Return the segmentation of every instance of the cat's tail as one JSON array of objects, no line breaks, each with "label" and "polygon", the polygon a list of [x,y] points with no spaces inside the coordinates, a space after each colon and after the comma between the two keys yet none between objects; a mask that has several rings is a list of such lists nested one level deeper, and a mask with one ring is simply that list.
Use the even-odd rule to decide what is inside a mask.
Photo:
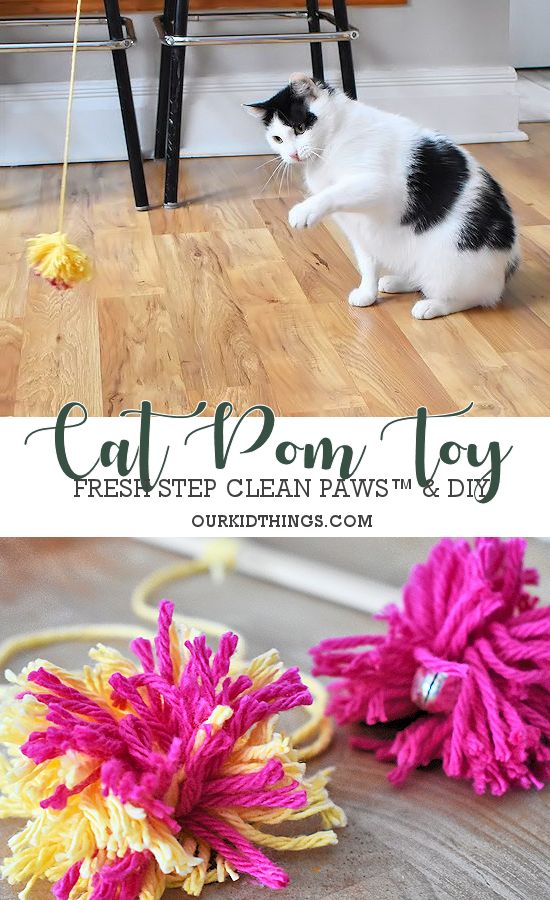
[{"label": "cat's tail", "polygon": [[505,282],[509,281],[518,269],[522,261],[520,249],[516,244],[512,249],[506,265],[505,274]]}]

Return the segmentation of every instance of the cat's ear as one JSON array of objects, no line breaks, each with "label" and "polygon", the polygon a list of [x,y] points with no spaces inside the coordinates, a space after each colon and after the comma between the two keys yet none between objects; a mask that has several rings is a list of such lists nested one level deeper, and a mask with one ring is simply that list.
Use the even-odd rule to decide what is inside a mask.
[{"label": "cat's ear", "polygon": [[314,99],[320,96],[321,92],[321,87],[309,76],[303,73],[293,73],[289,79],[289,84],[297,95]]},{"label": "cat's ear", "polygon": [[260,103],[242,104],[242,108],[250,115],[254,117],[259,118],[263,117],[266,111],[265,103],[258,102]]}]

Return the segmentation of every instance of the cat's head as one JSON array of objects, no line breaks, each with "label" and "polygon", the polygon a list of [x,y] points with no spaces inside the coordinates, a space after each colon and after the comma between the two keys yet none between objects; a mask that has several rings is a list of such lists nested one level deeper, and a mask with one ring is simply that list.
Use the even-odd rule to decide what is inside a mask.
[{"label": "cat's head", "polygon": [[249,113],[263,120],[268,144],[285,162],[292,164],[316,157],[323,146],[323,114],[333,90],[324,83],[316,81],[304,74],[298,73],[291,76],[288,85],[268,100],[244,105]]}]

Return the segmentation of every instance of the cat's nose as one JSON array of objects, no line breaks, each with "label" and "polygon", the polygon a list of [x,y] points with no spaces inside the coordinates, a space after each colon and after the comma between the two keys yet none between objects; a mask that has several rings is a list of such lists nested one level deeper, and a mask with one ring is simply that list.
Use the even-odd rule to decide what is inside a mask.
[{"label": "cat's nose", "polygon": [[300,162],[300,158],[298,152],[297,153],[296,151],[291,154],[291,158],[296,160]]}]

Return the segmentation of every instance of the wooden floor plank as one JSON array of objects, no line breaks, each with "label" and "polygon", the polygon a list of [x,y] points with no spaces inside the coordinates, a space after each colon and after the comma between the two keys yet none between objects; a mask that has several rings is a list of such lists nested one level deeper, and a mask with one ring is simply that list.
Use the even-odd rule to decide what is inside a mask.
[{"label": "wooden floor plank", "polygon": [[279,408],[284,404],[285,415],[316,415],[315,409],[322,408],[329,416],[341,405],[363,409],[367,412],[367,408],[353,378],[336,351],[332,336],[323,328],[316,311],[311,308],[296,305],[270,309],[250,308],[247,317],[251,333],[256,340],[262,342],[262,360]]},{"label": "wooden floor plank", "polygon": [[506,364],[502,357],[486,337],[467,319],[453,316],[431,320],[428,328],[422,328],[424,322],[412,319],[407,303],[390,302],[392,317],[409,342],[414,346],[432,375],[445,389],[454,402],[453,409],[466,405],[475,397],[476,403],[473,413],[480,415],[503,415],[503,401],[500,380]]},{"label": "wooden floor plank", "polygon": [[512,191],[508,190],[507,196],[513,211],[521,226],[540,225],[550,225],[550,217],[542,214],[530,203],[524,201]]},{"label": "wooden floor plank", "polygon": [[[148,212],[136,210],[130,184],[127,164],[121,161],[107,164],[99,162],[91,164],[91,175],[94,185],[91,212],[91,219],[94,229],[120,229],[125,232],[129,230],[142,230],[150,233],[151,227]],[[71,183],[75,178],[75,167],[71,167]]]},{"label": "wooden floor plank", "polygon": [[547,415],[547,356],[550,351],[550,124],[528,125],[529,142],[478,145],[469,148],[504,185],[521,225],[524,264],[506,289],[504,302],[494,310],[474,310],[442,320],[418,322],[409,317],[414,295],[385,298],[372,308],[350,309],[346,296],[360,282],[348,244],[332,223],[299,233],[287,227],[288,209],[301,197],[300,172],[294,166],[288,180],[273,157],[181,160],[181,206],[173,211],[161,207],[164,171],[161,161],[147,162],[146,171],[153,207],[148,214],[135,211],[125,163],[92,163],[71,165],[66,221],[69,236],[93,257],[94,281],[63,297],[29,274],[24,257],[26,238],[55,228],[60,178],[59,166],[0,170],[3,228],[0,237],[0,319],[6,352],[0,355],[0,412],[22,415],[54,415],[65,400],[77,397],[95,414],[112,414],[145,398],[163,410],[207,399],[211,404],[227,398],[244,407],[263,401],[283,415],[410,414],[421,402],[437,413],[473,400],[478,415]]},{"label": "wooden floor plank", "polygon": [[141,230],[125,230],[118,228],[100,228],[95,234],[95,245],[98,263],[95,277],[98,296],[120,296],[126,293],[134,295],[156,293],[161,294],[165,291],[164,278],[160,268],[155,245],[152,235]]},{"label": "wooden floor plank", "polygon": [[522,237],[522,244],[523,262],[519,271],[507,287],[507,295],[514,298],[515,302],[530,310],[548,326],[550,322],[550,308],[548,287],[550,267],[550,255],[543,250],[539,243],[535,242],[531,236],[531,228],[525,228]]},{"label": "wooden floor plank", "polygon": [[506,392],[507,401],[513,400],[515,410],[514,415],[520,415],[546,416],[550,415],[550,351],[537,351],[527,350],[506,353],[505,357],[510,370]]},{"label": "wooden floor plank", "polygon": [[95,290],[92,285],[83,285],[70,296],[56,291],[40,279],[32,279],[28,296],[15,405],[15,415],[32,416],[56,416],[60,407],[68,401],[77,400],[85,405],[90,415],[102,415],[99,339]]},{"label": "wooden floor plank", "polygon": [[23,330],[19,321],[0,320],[0,416],[13,416],[15,411],[15,402],[20,361],[21,349],[23,338]]},{"label": "wooden floor plank", "polygon": [[[388,415],[390,411],[416,410],[418,406],[427,404],[431,413],[445,412],[454,408],[453,401],[388,315],[384,303],[370,308],[368,318],[361,314],[365,311],[336,304],[323,304],[318,313],[324,332],[330,336],[330,341],[363,396],[369,415]],[[399,352],[394,355],[391,349],[399,345]]]},{"label": "wooden floor plank", "polygon": [[[182,374],[177,345],[173,331],[171,319],[162,297],[155,295],[127,295],[123,297],[103,298],[99,305],[99,334],[101,346],[101,369],[104,415],[119,415],[122,409],[137,408],[143,399],[149,399],[157,412],[185,411],[188,405],[188,398]],[[146,388],[147,398],[143,393]]]},{"label": "wooden floor plank", "polygon": [[0,269],[0,317],[8,319],[23,317],[25,310],[28,282],[31,277],[26,260],[26,241],[39,231],[48,229],[40,227],[36,210],[42,207],[43,170],[39,167],[28,169],[4,169],[0,171],[1,197]]},{"label": "wooden floor plank", "polygon": [[[261,227],[263,223],[252,199],[244,197],[240,182],[229,178],[217,159],[189,159],[182,165],[181,196],[185,198],[177,209],[166,209],[159,205],[150,212],[149,216],[153,234],[209,232],[221,230],[237,230]],[[151,190],[158,196],[163,196],[164,167],[159,163],[153,163],[148,169]]]},{"label": "wooden floor plank", "polygon": [[358,283],[360,279],[356,270],[346,255],[324,227],[296,232],[291,229],[287,220],[289,208],[289,201],[282,199],[256,201],[257,206],[267,227],[273,235],[288,265],[311,302],[316,303],[340,301],[346,303],[348,294]]},{"label": "wooden floor plank", "polygon": [[[167,286],[168,300],[178,347],[184,380],[191,390],[207,399],[211,391],[219,394],[227,387],[249,388],[252,403],[256,384],[267,381],[258,347],[250,333],[247,322],[227,276],[226,267],[246,247],[246,237],[239,233],[237,242],[233,244],[221,233],[199,233],[183,235],[163,235],[156,238],[159,256],[163,267],[171,271],[171,279]],[[269,235],[262,230],[251,229],[248,233],[250,246],[269,246]]]}]

